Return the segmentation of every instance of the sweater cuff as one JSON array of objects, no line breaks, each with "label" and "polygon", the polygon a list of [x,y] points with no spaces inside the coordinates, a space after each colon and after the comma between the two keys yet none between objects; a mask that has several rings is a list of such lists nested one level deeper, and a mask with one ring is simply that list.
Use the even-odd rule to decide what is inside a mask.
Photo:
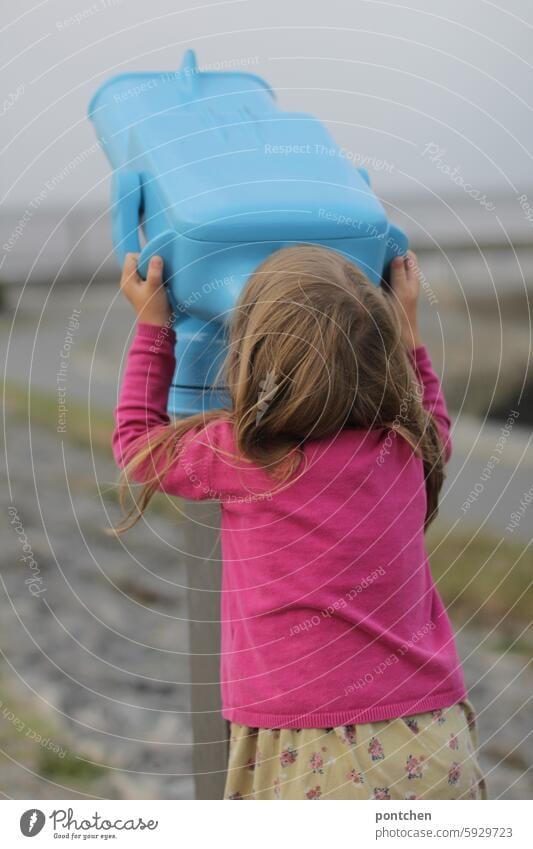
[{"label": "sweater cuff", "polygon": [[136,326],[135,338],[143,339],[155,344],[158,348],[163,346],[167,342],[174,346],[176,342],[176,333],[172,327],[165,325],[155,325],[147,323],[138,322]]}]

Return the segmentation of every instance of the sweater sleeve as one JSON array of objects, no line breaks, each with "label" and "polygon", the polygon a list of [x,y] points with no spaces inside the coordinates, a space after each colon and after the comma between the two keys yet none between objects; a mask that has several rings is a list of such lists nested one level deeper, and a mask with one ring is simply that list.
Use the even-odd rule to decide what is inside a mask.
[{"label": "sweater sleeve", "polygon": [[425,346],[420,346],[411,351],[411,359],[418,379],[423,390],[422,402],[425,409],[430,412],[437,426],[443,446],[444,458],[446,463],[450,458],[452,449],[451,440],[451,422],[440,381],[433,369],[429,353]]},{"label": "sweater sleeve", "polygon": [[[134,457],[137,452],[150,443],[150,439],[171,423],[166,411],[169,391],[175,367],[174,348],[176,337],[172,329],[142,323],[138,323],[134,339],[128,354],[118,402],[115,412],[115,424],[112,440],[113,453],[118,467],[123,468]],[[193,500],[199,500],[212,498],[209,482],[209,464],[212,457],[208,439],[203,438],[205,427],[198,426],[185,433],[176,447],[176,457],[167,471],[163,472],[163,464],[150,455],[134,474],[134,481],[141,483],[159,475],[158,487],[161,491]]]}]

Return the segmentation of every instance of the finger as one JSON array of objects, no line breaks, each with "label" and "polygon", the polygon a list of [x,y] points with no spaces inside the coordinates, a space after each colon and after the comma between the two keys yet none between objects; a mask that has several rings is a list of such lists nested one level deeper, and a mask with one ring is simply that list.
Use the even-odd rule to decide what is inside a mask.
[{"label": "finger", "polygon": [[418,271],[418,260],[416,255],[413,251],[409,250],[406,256],[405,262],[407,273],[409,277],[417,275]]},{"label": "finger", "polygon": [[125,284],[138,277],[137,266],[139,255],[138,253],[130,252],[126,254],[123,267],[121,281],[121,286],[124,286]]},{"label": "finger", "polygon": [[150,259],[147,275],[147,283],[152,287],[158,288],[162,284],[163,264],[162,257],[155,256]]},{"label": "finger", "polygon": [[407,279],[406,272],[405,258],[400,256],[393,259],[391,263],[391,271],[390,273],[391,285],[393,289],[398,288],[405,284]]}]

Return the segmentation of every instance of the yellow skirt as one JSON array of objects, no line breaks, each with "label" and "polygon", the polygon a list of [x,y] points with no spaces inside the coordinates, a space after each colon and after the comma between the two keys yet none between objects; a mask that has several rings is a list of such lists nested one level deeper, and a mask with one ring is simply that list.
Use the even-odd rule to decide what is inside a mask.
[{"label": "yellow skirt", "polygon": [[322,729],[259,729],[232,723],[231,728],[228,770],[224,798],[229,800],[368,799],[487,799],[485,783],[476,757],[477,743],[474,712],[469,702],[462,702],[451,707],[392,720]]}]

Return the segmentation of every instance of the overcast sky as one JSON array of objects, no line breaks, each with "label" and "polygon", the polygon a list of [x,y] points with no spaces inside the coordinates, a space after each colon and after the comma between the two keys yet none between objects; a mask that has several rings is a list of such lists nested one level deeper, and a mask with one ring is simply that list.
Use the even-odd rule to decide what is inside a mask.
[{"label": "overcast sky", "polygon": [[[116,73],[131,70],[178,68],[185,48],[196,48],[200,64],[242,63],[266,78],[277,91],[281,108],[310,111],[326,123],[338,142],[358,155],[388,161],[389,167],[372,169],[375,187],[383,194],[445,192],[456,189],[441,166],[455,167],[467,182],[487,193],[527,191],[532,185],[533,8],[530,0],[507,0],[496,3],[479,0],[392,0],[327,0],[220,0],[208,3],[192,0],[46,0],[3,5],[2,60],[3,64],[1,193],[9,206],[23,207],[74,157],[94,144],[93,128],[86,118],[88,100],[99,84]],[[109,194],[109,168],[101,151],[96,150],[46,197],[45,205],[102,204]],[[423,153],[432,144],[442,150],[438,161]]]}]

